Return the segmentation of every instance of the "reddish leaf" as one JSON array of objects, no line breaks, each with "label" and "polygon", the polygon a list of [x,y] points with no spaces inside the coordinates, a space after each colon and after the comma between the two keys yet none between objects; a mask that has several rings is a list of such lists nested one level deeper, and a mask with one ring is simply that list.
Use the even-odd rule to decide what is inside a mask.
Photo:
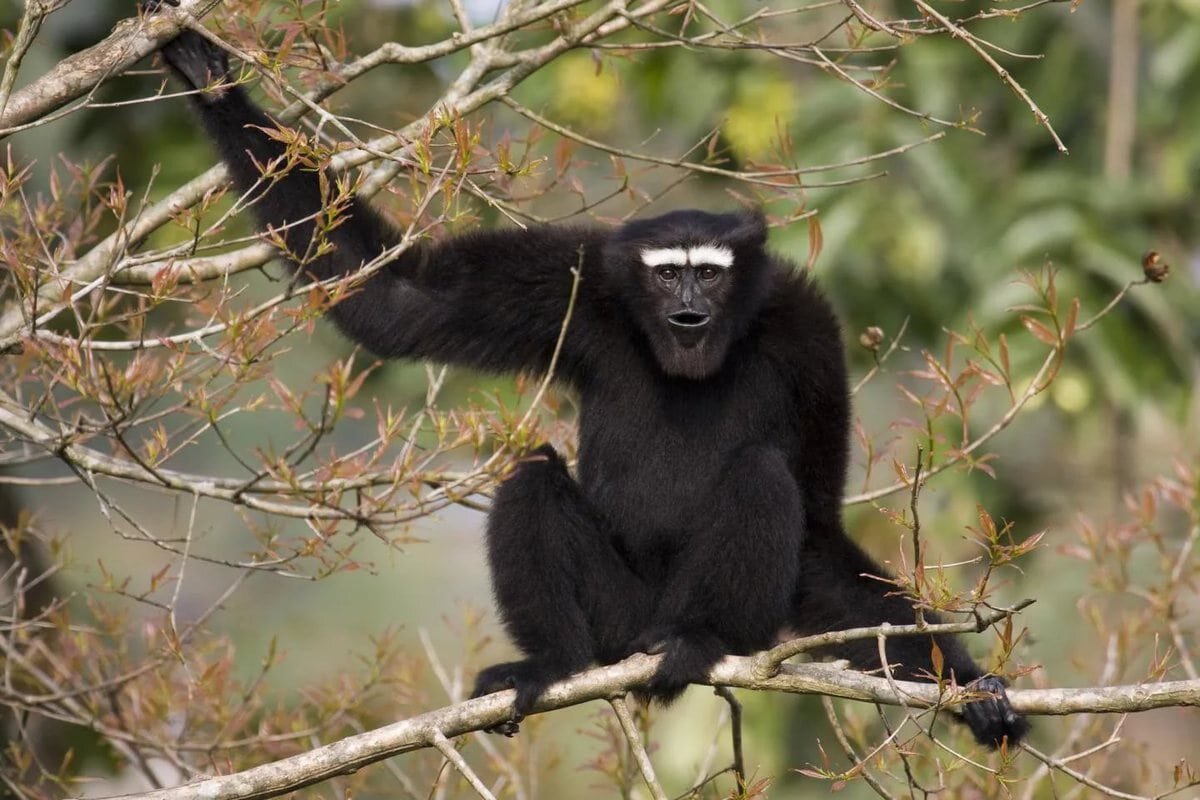
[{"label": "reddish leaf", "polygon": [[814,215],[808,218],[809,251],[805,269],[812,270],[819,255],[823,247],[823,235],[818,216]]},{"label": "reddish leaf", "polygon": [[1027,315],[1023,315],[1020,320],[1025,328],[1040,341],[1048,345],[1054,346],[1058,344],[1058,338],[1054,332],[1038,321]]}]

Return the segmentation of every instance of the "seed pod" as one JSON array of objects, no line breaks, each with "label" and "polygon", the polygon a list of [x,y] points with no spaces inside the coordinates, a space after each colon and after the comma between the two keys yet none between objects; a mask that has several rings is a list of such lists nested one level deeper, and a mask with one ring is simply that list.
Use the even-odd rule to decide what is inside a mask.
[{"label": "seed pod", "polygon": [[1170,266],[1165,262],[1157,251],[1149,250],[1143,255],[1142,262],[1144,276],[1149,281],[1155,283],[1160,283],[1166,280],[1170,272]]}]

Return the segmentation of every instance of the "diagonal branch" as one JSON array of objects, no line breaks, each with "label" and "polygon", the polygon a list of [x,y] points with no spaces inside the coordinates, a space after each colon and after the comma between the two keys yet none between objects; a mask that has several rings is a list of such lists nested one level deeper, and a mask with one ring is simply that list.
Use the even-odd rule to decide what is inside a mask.
[{"label": "diagonal branch", "polygon": [[[448,738],[491,727],[511,718],[516,692],[509,690],[438,709],[287,758],[229,775],[216,776],[174,788],[122,796],[120,800],[250,800],[273,797],[338,776],[348,774],[383,759],[431,746],[430,731],[435,729]],[[727,656],[710,671],[709,684],[751,689],[822,695],[917,708],[957,704],[970,694],[964,690],[949,691],[930,684],[889,680],[823,663],[784,665],[774,677],[764,678],[756,657]],[[1200,707],[1200,681],[1177,681],[1136,685],[1067,689],[1011,690],[1007,694],[1017,712],[1036,715],[1131,712],[1171,706]],[[548,688],[534,710],[544,712],[597,700],[605,700],[642,685],[655,674],[661,657],[637,654],[619,663],[583,672]]]}]

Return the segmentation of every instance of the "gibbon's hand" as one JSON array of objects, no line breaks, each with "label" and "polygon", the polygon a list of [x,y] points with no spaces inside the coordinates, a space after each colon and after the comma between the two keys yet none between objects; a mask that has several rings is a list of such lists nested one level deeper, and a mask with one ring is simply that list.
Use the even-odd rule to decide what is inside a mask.
[{"label": "gibbon's hand", "polygon": [[1031,724],[1014,710],[1006,694],[1005,684],[1001,679],[991,675],[986,675],[969,683],[966,688],[972,692],[989,695],[966,703],[959,712],[980,744],[997,749],[1006,738],[1010,746],[1014,745],[1026,735]]},{"label": "gibbon's hand", "polygon": [[[161,48],[160,52],[171,69],[191,88],[211,96],[219,96],[229,87],[230,65],[227,53],[193,30],[185,30]],[[142,6],[147,14],[154,13],[164,4],[178,6],[178,0],[148,0]]]}]

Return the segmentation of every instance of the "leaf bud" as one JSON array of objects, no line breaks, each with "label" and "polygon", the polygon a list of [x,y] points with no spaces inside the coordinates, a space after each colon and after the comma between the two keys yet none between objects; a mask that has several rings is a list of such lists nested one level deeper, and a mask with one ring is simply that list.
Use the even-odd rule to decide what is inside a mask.
[{"label": "leaf bud", "polygon": [[862,347],[873,352],[877,351],[884,339],[884,331],[879,326],[869,326],[859,337],[859,342]]}]

